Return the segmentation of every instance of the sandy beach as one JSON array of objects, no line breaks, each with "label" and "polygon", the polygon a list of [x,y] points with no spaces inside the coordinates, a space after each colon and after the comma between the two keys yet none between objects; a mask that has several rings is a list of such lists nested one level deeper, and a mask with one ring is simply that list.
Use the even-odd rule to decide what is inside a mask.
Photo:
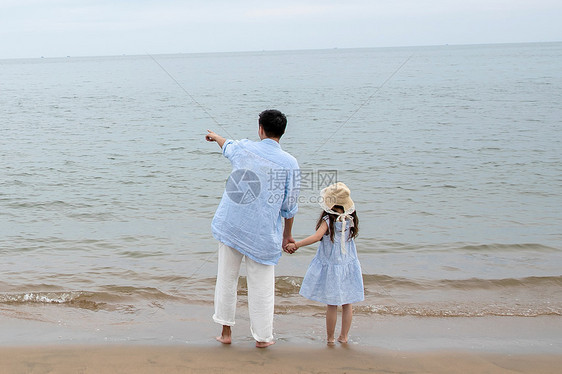
[{"label": "sandy beach", "polygon": [[378,350],[347,346],[306,348],[284,345],[262,350],[248,347],[222,346],[209,347],[149,346],[67,346],[0,348],[0,372],[5,373],[146,373],[412,373],[464,373],[557,373],[562,363],[561,355],[520,355],[455,352],[444,351],[420,353]]},{"label": "sandy beach", "polygon": [[[221,345],[212,338],[219,331],[216,325],[199,318],[179,324],[174,322],[176,335],[192,336],[191,340],[166,342],[163,338],[151,341],[146,339],[147,327],[142,324],[128,325],[132,329],[127,331],[113,325],[116,335],[130,337],[126,340],[99,339],[79,329],[65,330],[59,326],[50,329],[45,325],[1,325],[5,337],[23,334],[10,345],[7,338],[0,348],[0,373],[226,373],[447,373],[558,373],[562,363],[562,355],[558,344],[561,331],[560,317],[538,318],[368,318],[357,316],[349,344],[324,345],[321,319],[306,319],[302,321],[294,316],[278,315],[276,329],[277,344],[265,349],[257,349],[249,336],[248,321],[244,318],[235,330],[233,345]],[[304,329],[305,323],[318,329],[314,336],[295,336],[297,325]],[[161,332],[173,330],[174,326],[158,323],[157,327]],[[132,335],[132,330],[141,330],[145,337]]]}]

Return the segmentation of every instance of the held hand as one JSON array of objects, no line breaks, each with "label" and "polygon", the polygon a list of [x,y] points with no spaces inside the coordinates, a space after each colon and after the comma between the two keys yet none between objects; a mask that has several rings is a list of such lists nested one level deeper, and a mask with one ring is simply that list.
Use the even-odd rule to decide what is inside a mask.
[{"label": "held hand", "polygon": [[293,237],[289,235],[288,236],[284,236],[283,239],[282,243],[282,247],[285,251],[285,249],[288,243],[293,243],[297,242],[293,239]]},{"label": "held hand", "polygon": [[294,243],[289,243],[285,246],[284,251],[287,253],[291,254],[295,253],[298,248],[296,244]]},{"label": "held hand", "polygon": [[294,253],[294,251],[290,251],[287,249],[288,245],[296,243],[292,236],[284,236],[283,239],[282,245],[283,251],[290,254]]}]

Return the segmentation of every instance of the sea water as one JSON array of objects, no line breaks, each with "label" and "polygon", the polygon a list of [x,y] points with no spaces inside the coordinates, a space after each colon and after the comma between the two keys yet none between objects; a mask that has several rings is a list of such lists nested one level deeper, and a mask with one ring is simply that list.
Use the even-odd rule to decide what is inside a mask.
[{"label": "sea water", "polygon": [[[217,243],[212,237],[210,224],[231,169],[216,144],[203,140],[208,128],[228,138],[257,140],[257,116],[262,110],[275,107],[288,115],[288,127],[280,145],[296,157],[306,176],[293,233],[297,240],[313,233],[320,208],[316,202],[321,188],[331,181],[342,181],[350,187],[360,221],[360,232],[356,242],[364,276],[366,300],[356,305],[356,314],[365,316],[465,317],[500,316],[519,318],[562,315],[562,134],[562,43],[226,53],[0,60],[0,113],[0,320],[52,324],[71,323],[95,331],[97,325],[141,321],[147,334],[154,314],[181,324],[181,311],[196,305],[212,312]],[[321,317],[323,306],[298,296],[299,285],[316,248],[314,244],[282,258],[276,270],[277,288],[276,313]],[[14,336],[2,336],[1,343],[11,343]],[[243,298],[246,284],[242,277],[240,291]],[[35,338],[27,334],[22,339],[33,342]]]}]

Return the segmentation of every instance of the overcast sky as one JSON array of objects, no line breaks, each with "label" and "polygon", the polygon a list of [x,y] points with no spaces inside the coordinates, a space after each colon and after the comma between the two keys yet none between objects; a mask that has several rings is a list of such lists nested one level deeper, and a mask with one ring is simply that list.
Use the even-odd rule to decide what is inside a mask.
[{"label": "overcast sky", "polygon": [[0,58],[75,56],[206,52],[301,49],[405,46],[424,45],[562,41],[562,0],[304,0],[188,0],[184,1],[162,0],[0,0]]}]

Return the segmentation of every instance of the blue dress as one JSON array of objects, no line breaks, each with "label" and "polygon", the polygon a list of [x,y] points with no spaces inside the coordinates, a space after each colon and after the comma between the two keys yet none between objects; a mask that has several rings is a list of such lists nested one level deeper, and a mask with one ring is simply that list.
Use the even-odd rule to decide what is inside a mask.
[{"label": "blue dress", "polygon": [[345,235],[346,239],[345,247],[347,253],[343,254],[341,250],[341,222],[334,222],[334,243],[330,239],[329,231],[325,234],[320,242],[316,255],[311,262],[301,285],[300,294],[308,299],[330,305],[341,305],[359,302],[364,300],[364,292],[361,268],[357,255],[354,239],[349,240],[349,221],[347,222]]}]

